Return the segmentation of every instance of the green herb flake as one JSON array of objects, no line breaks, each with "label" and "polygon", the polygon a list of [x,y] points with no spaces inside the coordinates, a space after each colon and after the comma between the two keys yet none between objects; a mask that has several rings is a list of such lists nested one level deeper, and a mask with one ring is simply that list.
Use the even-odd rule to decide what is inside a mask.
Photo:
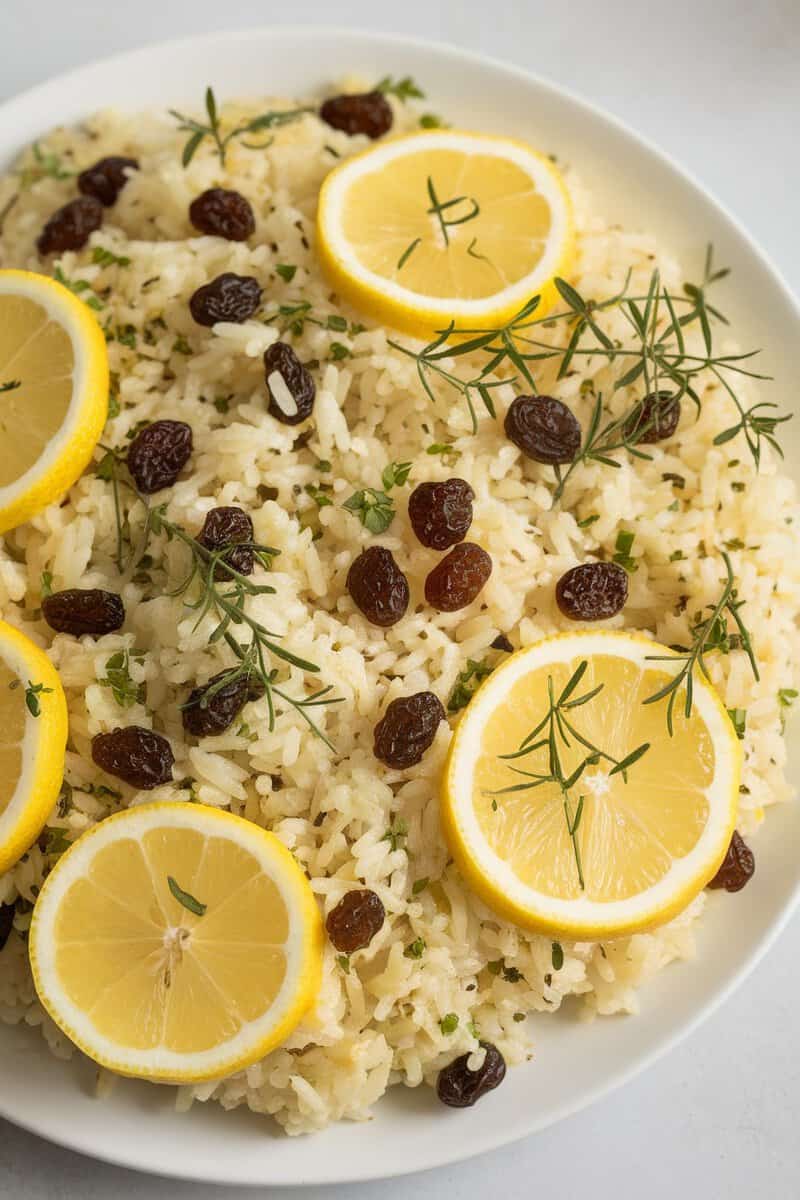
[{"label": "green herb flake", "polygon": [[551,946],[551,958],[552,966],[554,971],[559,971],[562,969],[564,962],[564,954],[562,946],[559,942],[554,941]]},{"label": "green herb flake", "polygon": [[325,326],[329,331],[346,332],[348,328],[348,324],[346,318],[337,314],[330,314],[326,319]]},{"label": "green herb flake", "polygon": [[636,536],[634,532],[626,530],[620,530],[617,535],[615,546],[615,552],[613,556],[613,561],[619,564],[630,574],[634,573],[638,568],[638,562],[632,557],[630,553]]},{"label": "green herb flake", "polygon": [[429,112],[420,115],[419,124],[422,129],[431,129],[448,128],[447,123],[439,115]]},{"label": "green herb flake", "polygon": [[68,279],[63,273],[60,267],[56,266],[54,273],[54,279],[83,301],[87,307],[95,311],[101,311],[105,306],[104,301],[93,291],[89,282],[81,279],[75,280]]},{"label": "green herb flake", "polygon": [[336,955],[336,961],[344,974],[349,975],[351,972],[351,965],[349,956],[345,954]]},{"label": "green herb flake", "polygon": [[475,1040],[479,1040],[480,1036],[480,1032],[478,1027],[475,1021],[471,1021],[465,1026],[468,1032]]},{"label": "green herb flake", "polygon": [[403,956],[414,959],[421,959],[427,947],[425,940],[421,937],[417,937],[410,945],[405,948]]},{"label": "green herb flake", "polygon": [[734,492],[741,493],[746,490],[746,484],[741,481],[733,481],[731,484],[731,488]]},{"label": "green herb flake", "polygon": [[406,838],[408,834],[408,826],[405,820],[399,819],[386,831],[380,840],[389,842],[392,851],[398,851],[400,840]]},{"label": "green herb flake", "polygon": [[330,345],[330,355],[332,362],[341,361],[346,358],[351,356],[352,350],[343,343],[338,341],[333,341]]},{"label": "green herb flake", "polygon": [[422,893],[428,886],[430,881],[428,877],[423,877],[415,881],[412,886],[412,895],[416,896]]},{"label": "green herb flake", "polygon": [[203,916],[207,910],[207,905],[199,901],[189,893],[183,890],[172,876],[168,876],[167,879],[169,889],[175,899],[185,908],[189,911],[198,916]]},{"label": "green herb flake", "polygon": [[447,708],[449,713],[456,713],[465,708],[472,698],[481,682],[491,674],[494,668],[485,660],[477,661],[468,658],[466,668],[460,672],[448,699]]},{"label": "green herb flake", "polygon": [[746,710],[742,708],[730,708],[726,710],[731,720],[738,739],[743,740],[745,736],[746,726]]},{"label": "green herb flake", "polygon": [[412,462],[391,462],[384,469],[382,473],[382,481],[384,489],[388,492],[393,488],[403,486],[408,480],[412,467]]},{"label": "green herb flake", "polygon": [[72,843],[67,835],[68,831],[61,827],[53,827],[48,829],[44,852],[47,856],[56,858],[59,857],[69,849]]},{"label": "green herb flake", "polygon": [[185,336],[181,334],[175,340],[172,347],[172,352],[186,356],[190,356],[193,352],[190,344]]},{"label": "green herb flake", "polygon": [[228,414],[230,407],[230,403],[231,397],[227,396],[216,396],[213,401],[213,405],[217,412],[221,414]]},{"label": "green herb flake", "polygon": [[294,279],[297,269],[297,265],[285,264],[277,264],[275,268],[277,273],[285,282],[289,283]]},{"label": "green herb flake", "polygon": [[448,467],[453,467],[461,456],[461,451],[457,449],[450,443],[433,443],[426,448],[426,454],[433,456],[440,456],[444,465]]},{"label": "green herb flake", "polygon": [[319,485],[307,484],[304,490],[314,501],[318,509],[333,505],[333,500]]},{"label": "green herb flake", "polygon": [[459,1018],[457,1014],[453,1012],[448,1012],[439,1022],[439,1026],[443,1035],[450,1035],[454,1033],[458,1027],[459,1023]]},{"label": "green herb flake", "polygon": [[677,549],[669,555],[669,561],[671,562],[682,561],[686,559],[686,555],[684,553],[681,549]]},{"label": "green herb flake", "polygon": [[130,258],[126,256],[118,255],[106,248],[101,246],[93,246],[91,262],[103,267],[116,266],[123,268],[130,266],[131,262]]},{"label": "green herb flake", "polygon": [[798,690],[793,688],[780,688],[777,694],[779,705],[783,708],[790,708],[799,695]]},{"label": "green herb flake", "polygon": [[51,572],[46,570],[41,573],[40,580],[40,593],[42,598],[46,598],[52,594],[52,583],[53,577]]},{"label": "green herb flake", "polygon": [[[131,655],[127,648],[112,655],[106,662],[106,675],[98,680],[101,686],[109,688],[115,701],[120,707],[127,708],[144,701],[144,686],[134,682],[130,674]],[[133,660],[139,663],[143,661],[141,656],[134,656]]]},{"label": "green herb flake", "polygon": [[589,527],[600,519],[600,514],[594,513],[584,518],[581,519],[576,522],[579,528],[584,529]]},{"label": "green herb flake", "polygon": [[526,1020],[526,1014],[523,1012],[515,1012],[513,1015],[513,1022],[520,1023]]},{"label": "green herb flake", "polygon": [[391,76],[385,76],[376,85],[374,90],[381,92],[386,95],[392,95],[404,102],[410,99],[425,99],[425,94],[409,75],[397,80]]},{"label": "green herb flake", "polygon": [[[41,683],[34,683],[29,680],[24,692],[26,705],[32,717],[37,718],[41,715],[41,705],[39,699],[40,695],[52,693],[53,689],[45,686]],[[16,680],[12,682],[16,686]]]},{"label": "green herb flake", "polygon": [[393,500],[387,495],[374,489],[359,489],[344,502],[343,507],[347,510],[357,515],[363,526],[371,533],[378,534],[385,532],[391,524],[395,515]]}]

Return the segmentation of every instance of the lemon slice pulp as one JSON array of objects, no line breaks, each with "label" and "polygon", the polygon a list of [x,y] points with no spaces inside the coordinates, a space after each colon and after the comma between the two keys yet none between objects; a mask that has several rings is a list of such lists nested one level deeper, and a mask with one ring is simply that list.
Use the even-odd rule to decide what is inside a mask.
[{"label": "lemon slice pulp", "polygon": [[325,180],[320,195],[317,226],[322,265],[336,290],[375,319],[424,337],[454,321],[457,328],[497,327],[539,293],[538,313],[544,313],[556,296],[552,277],[566,272],[571,260],[573,239],[570,201],[562,180],[550,160],[522,142],[502,137],[453,131],[432,131],[397,138],[376,146],[342,163]]},{"label": "lemon slice pulp", "polygon": [[67,713],[65,697],[56,671],[43,651],[15,628],[0,620],[0,875],[14,865],[39,836],[56,801],[62,783],[67,729]]},{"label": "lemon slice pulp", "polygon": [[62,285],[48,277],[24,271],[0,270],[0,533],[21,524],[68,490],[83,471],[99,438],[107,413],[109,379],[105,338],[96,320],[85,304]]},{"label": "lemon slice pulp", "polygon": [[288,850],[271,834],[229,813],[194,804],[155,804],[136,807],[106,819],[77,841],[48,876],[36,905],[31,928],[31,960],[35,984],[42,1003],[62,1030],[92,1059],[118,1073],[179,1082],[216,1078],[250,1064],[285,1039],[317,996],[321,959],[321,921],[308,881]]},{"label": "lemon slice pulp", "polygon": [[[526,927],[578,937],[612,937],[664,922],[686,906],[716,872],[730,842],[736,814],[741,750],[729,717],[709,683],[695,677],[692,713],[687,720],[678,701],[672,737],[668,734],[664,703],[643,703],[667,682],[678,666],[652,658],[671,651],[641,636],[597,631],[551,637],[511,657],[478,692],[456,731],[443,786],[443,821],[449,844],[470,885],[497,911]],[[556,730],[557,748],[565,780],[598,748],[606,757],[587,763],[567,795],[551,777],[548,723],[529,743],[529,753],[510,759],[550,711],[549,689],[557,700],[582,662],[587,664],[572,701],[600,689],[590,700],[561,712],[570,725]],[[643,744],[649,747],[624,774],[613,768]]]}]

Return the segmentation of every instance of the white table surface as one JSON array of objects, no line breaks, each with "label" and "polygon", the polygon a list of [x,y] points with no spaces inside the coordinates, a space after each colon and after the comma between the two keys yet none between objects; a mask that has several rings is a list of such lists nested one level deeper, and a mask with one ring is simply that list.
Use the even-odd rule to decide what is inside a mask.
[{"label": "white table surface", "polygon": [[[0,100],[70,67],[138,44],[197,32],[274,23],[319,23],[402,32],[453,43],[513,61],[563,84],[627,121],[680,160],[740,217],[800,293],[800,234],[797,217],[800,188],[800,0],[456,0],[306,0],[302,7],[261,0],[9,0],[0,0]],[[294,1195],[299,1200],[391,1200],[412,1195],[419,1200],[538,1196],[570,1200],[589,1188],[596,1200],[750,1199],[793,1200],[800,1194],[800,1148],[796,1116],[800,1093],[800,1025],[796,1000],[800,987],[800,917],[796,917],[759,969],[722,1011],[670,1056],[609,1100],[524,1142],[467,1163],[410,1178],[351,1187],[270,1192],[273,1200]],[[162,1200],[227,1200],[244,1191],[163,1181],[92,1162],[0,1122],[0,1197],[18,1200]]]}]

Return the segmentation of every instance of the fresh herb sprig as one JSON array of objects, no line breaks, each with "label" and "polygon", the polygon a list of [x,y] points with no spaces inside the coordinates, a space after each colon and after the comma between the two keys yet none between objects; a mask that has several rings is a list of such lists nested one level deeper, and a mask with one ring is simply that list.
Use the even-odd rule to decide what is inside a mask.
[{"label": "fresh herb sprig", "polygon": [[[733,569],[729,555],[723,551],[722,556],[726,572],[726,578],[720,595],[707,618],[698,620],[691,629],[693,640],[690,648],[677,648],[677,654],[666,656],[651,655],[650,660],[682,664],[666,684],[644,700],[645,705],[667,700],[666,718],[669,735],[674,735],[674,715],[676,703],[682,688],[685,688],[683,711],[687,720],[692,716],[695,668],[699,667],[706,679],[710,678],[705,658],[708,653],[716,651],[726,654],[735,648],[742,648],[747,655],[754,678],[758,682],[760,675],[750,632],[745,625],[740,611],[744,602],[738,598]],[[729,632],[728,618],[732,619],[736,629],[733,635]]]},{"label": "fresh herb sprig", "polygon": [[228,147],[233,140],[238,139],[246,147],[252,149],[264,149],[271,143],[272,137],[257,144],[245,140],[246,136],[260,133],[292,123],[313,110],[305,106],[288,110],[270,110],[248,120],[240,122],[225,134],[217,102],[213,89],[209,85],[205,93],[205,108],[208,119],[207,123],[193,119],[173,109],[168,112],[179,122],[178,129],[189,134],[182,153],[182,165],[187,168],[205,138],[210,140],[222,166],[224,166]]},{"label": "fresh herb sprig", "polygon": [[[571,794],[588,767],[603,760],[610,765],[609,777],[620,774],[627,784],[627,772],[649,749],[649,743],[643,743],[619,760],[592,743],[573,723],[572,711],[594,700],[604,688],[603,683],[579,696],[575,694],[588,667],[588,660],[582,660],[556,698],[552,675],[547,677],[548,711],[514,753],[498,756],[505,761],[514,761],[546,748],[547,771],[532,772],[516,767],[509,768],[516,774],[525,778],[525,782],[510,785],[493,793],[494,797],[532,789],[548,784],[555,784],[560,789],[568,834],[572,844],[579,886],[585,891],[585,885],[578,834],[587,798],[581,793],[574,808]],[[561,751],[571,748],[574,742],[589,751],[567,775]]]},{"label": "fresh herb sprig", "polygon": [[387,95],[391,95],[404,102],[411,99],[424,99],[426,95],[412,77],[406,76],[396,80],[391,76],[384,76],[375,86],[375,90]]},{"label": "fresh herb sprig", "polygon": [[370,533],[379,534],[386,531],[393,521],[395,514],[394,499],[388,494],[393,488],[403,486],[408,480],[412,465],[410,462],[392,462],[385,467],[382,473],[383,491],[367,488],[357,490],[343,503],[343,507],[358,516],[362,524]]}]

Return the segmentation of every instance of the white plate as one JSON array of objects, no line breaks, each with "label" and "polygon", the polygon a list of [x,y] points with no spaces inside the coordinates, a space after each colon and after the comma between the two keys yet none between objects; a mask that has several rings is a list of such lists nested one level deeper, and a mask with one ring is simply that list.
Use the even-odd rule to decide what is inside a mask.
[{"label": "white plate", "polygon": [[[699,961],[669,968],[642,995],[642,1015],[580,1024],[564,1015],[535,1022],[536,1061],[509,1073],[504,1086],[476,1108],[459,1112],[442,1108],[428,1089],[394,1089],[380,1105],[370,1126],[342,1124],[310,1138],[290,1139],[278,1134],[263,1117],[197,1105],[188,1116],[174,1113],[168,1091],[125,1081],[105,1103],[91,1098],[92,1069],[84,1062],[65,1066],[49,1057],[39,1037],[18,1029],[0,1028],[0,1114],[65,1146],[126,1166],[218,1183],[295,1184],[352,1181],[420,1170],[467,1157],[531,1133],[605,1095],[675,1044],[723,1000],[753,967],[787,919],[800,890],[795,846],[800,842],[800,808],[791,804],[771,814],[757,841],[758,872],[752,885],[738,896],[713,895],[701,932]],[[799,373],[800,311],[774,268],[729,215],[674,164],[615,121],[552,86],[505,65],[443,47],[404,39],[331,30],[279,29],[210,36],[141,50],[86,67],[24,94],[0,108],[0,165],[54,122],[73,122],[100,106],[198,105],[207,82],[223,97],[282,92],[291,95],[334,82],[339,75],[356,70],[369,79],[410,73],[430,90],[429,106],[466,127],[518,135],[576,165],[607,216],[659,233],[696,267],[706,240],[713,240],[718,262],[734,268],[724,301],[747,342],[764,346],[764,360],[780,382],[770,390],[790,407]],[[800,477],[800,422],[788,426],[789,462]]]}]

